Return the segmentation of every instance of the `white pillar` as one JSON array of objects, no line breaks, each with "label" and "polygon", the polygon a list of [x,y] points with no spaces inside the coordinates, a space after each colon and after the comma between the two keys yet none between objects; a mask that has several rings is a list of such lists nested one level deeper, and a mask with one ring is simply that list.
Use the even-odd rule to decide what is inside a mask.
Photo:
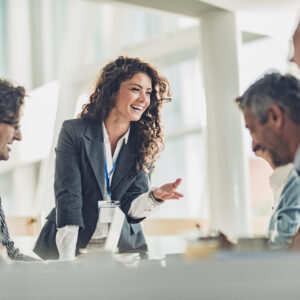
[{"label": "white pillar", "polygon": [[250,212],[248,186],[248,169],[244,154],[241,115],[234,102],[239,93],[238,51],[239,41],[237,31],[235,14],[230,12],[214,10],[201,15],[201,32],[202,62],[207,110],[207,167],[209,202],[210,208],[211,228],[219,229],[233,237],[250,235]]},{"label": "white pillar", "polygon": [[55,74],[56,66],[54,56],[55,58],[55,51],[56,47],[54,29],[55,25],[53,22],[55,14],[53,10],[53,0],[42,0],[41,3],[41,22],[42,30],[41,43],[43,46],[41,50],[42,52],[42,67],[43,65],[42,73],[42,77],[45,84],[51,81],[55,78]]},{"label": "white pillar", "polygon": [[8,59],[8,77],[14,80],[20,85],[24,86],[28,91],[32,85],[31,59],[30,30],[30,24],[29,1],[27,0],[22,1],[18,0],[11,0],[7,2],[7,10],[8,14],[7,19],[7,29],[8,43],[7,47]]},{"label": "white pillar", "polygon": [[73,1],[68,8],[66,38],[60,64],[61,68],[60,73],[60,89],[58,99],[58,103],[54,131],[50,153],[48,158],[42,162],[37,189],[37,197],[35,209],[44,213],[48,213],[55,205],[53,188],[54,182],[55,149],[61,126],[64,120],[71,119],[75,117],[76,106],[80,91],[80,86],[77,81],[77,73],[83,65],[90,38],[93,31],[94,19],[94,4],[81,1]]}]

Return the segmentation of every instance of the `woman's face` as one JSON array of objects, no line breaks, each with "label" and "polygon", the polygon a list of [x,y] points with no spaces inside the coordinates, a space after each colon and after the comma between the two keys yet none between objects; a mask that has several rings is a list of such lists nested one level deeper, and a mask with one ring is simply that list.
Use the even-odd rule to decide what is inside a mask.
[{"label": "woman's face", "polygon": [[115,97],[115,105],[112,109],[110,113],[119,119],[126,122],[137,121],[139,120],[144,112],[150,104],[150,97],[152,90],[152,80],[147,74],[143,73],[137,73],[130,79],[121,83],[118,91]]}]

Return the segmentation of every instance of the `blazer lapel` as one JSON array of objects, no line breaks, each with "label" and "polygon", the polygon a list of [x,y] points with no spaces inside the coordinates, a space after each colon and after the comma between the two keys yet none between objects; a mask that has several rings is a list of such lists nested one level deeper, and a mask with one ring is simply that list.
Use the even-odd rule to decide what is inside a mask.
[{"label": "blazer lapel", "polygon": [[136,158],[137,154],[132,146],[130,142],[130,136],[127,144],[123,143],[122,147],[121,147],[118,160],[115,171],[113,175],[111,186],[111,190],[113,191],[115,187],[119,184],[124,177],[130,179],[130,173],[132,165],[135,163]]},{"label": "blazer lapel", "polygon": [[84,137],[84,142],[88,159],[93,170],[95,176],[97,180],[102,196],[104,196],[105,186],[105,180],[104,159],[105,155],[104,154],[104,145],[102,131],[102,122],[89,122],[89,124]]}]

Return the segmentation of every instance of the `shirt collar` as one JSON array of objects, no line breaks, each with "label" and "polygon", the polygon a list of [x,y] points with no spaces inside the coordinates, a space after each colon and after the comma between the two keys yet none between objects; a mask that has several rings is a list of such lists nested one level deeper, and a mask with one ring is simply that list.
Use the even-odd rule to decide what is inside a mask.
[{"label": "shirt collar", "polygon": [[[102,128],[103,136],[105,141],[109,141],[109,137],[105,126],[104,122],[102,122]],[[128,129],[126,132],[119,140],[119,141],[123,141],[124,139],[125,143],[126,144],[127,144],[129,136],[130,130],[130,125]]]},{"label": "shirt collar", "polygon": [[294,168],[294,164],[290,163],[283,166],[277,167],[269,178],[271,187],[274,188],[279,187],[285,185],[286,182]]}]

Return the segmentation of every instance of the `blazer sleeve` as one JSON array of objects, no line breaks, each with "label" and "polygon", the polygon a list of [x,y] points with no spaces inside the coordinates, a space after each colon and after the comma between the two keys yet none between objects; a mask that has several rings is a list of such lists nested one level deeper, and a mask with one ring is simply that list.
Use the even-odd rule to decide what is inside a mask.
[{"label": "blazer sleeve", "polygon": [[55,181],[54,186],[56,202],[56,219],[57,227],[60,228],[67,225],[77,225],[84,229],[84,225],[82,213],[82,189],[81,180],[80,157],[80,139],[76,135],[75,131],[71,122],[66,120],[63,124],[59,137],[56,149],[55,176]]},{"label": "blazer sleeve", "polygon": [[148,174],[143,170],[140,170],[134,181],[124,195],[121,201],[121,208],[122,210],[125,214],[129,223],[137,223],[141,222],[141,221],[146,218],[135,219],[131,218],[128,214],[129,210],[130,210],[131,204],[136,198],[143,194],[148,192],[150,187],[150,182]]}]

